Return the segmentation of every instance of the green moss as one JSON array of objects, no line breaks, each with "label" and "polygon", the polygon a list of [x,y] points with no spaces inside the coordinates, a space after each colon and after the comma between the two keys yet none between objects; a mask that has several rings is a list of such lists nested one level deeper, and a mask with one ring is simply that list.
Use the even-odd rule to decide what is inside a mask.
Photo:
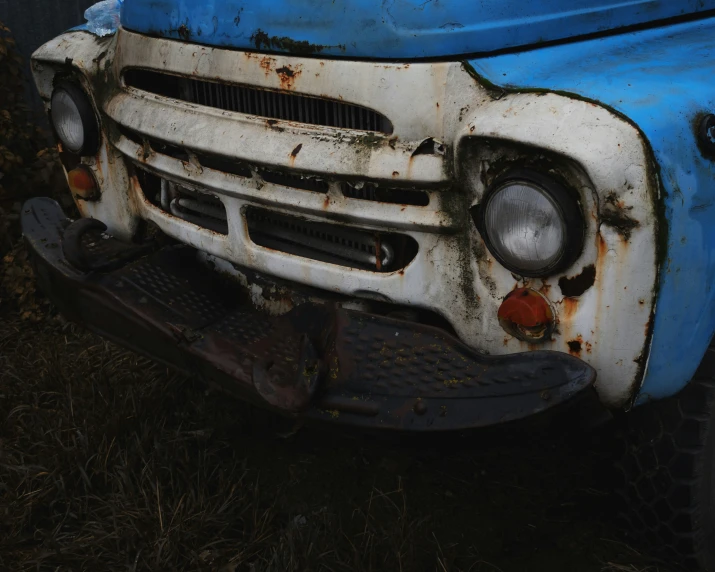
[{"label": "green moss", "polygon": [[259,28],[250,38],[258,50],[271,50],[271,49],[283,51],[298,55],[311,55],[318,54],[326,49],[335,48],[345,51],[346,47],[340,44],[333,46],[315,44],[302,40],[295,40],[289,37],[270,36]]}]

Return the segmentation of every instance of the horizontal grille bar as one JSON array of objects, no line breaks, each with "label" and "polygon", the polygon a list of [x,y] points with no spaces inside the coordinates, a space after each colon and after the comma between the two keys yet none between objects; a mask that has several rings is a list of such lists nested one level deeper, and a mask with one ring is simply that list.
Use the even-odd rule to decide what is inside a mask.
[{"label": "horizontal grille bar", "polygon": [[249,86],[212,82],[190,78],[184,78],[160,72],[136,69],[131,69],[124,72],[125,85],[163,96],[186,101],[210,107],[267,118],[346,129],[368,131],[389,134],[393,132],[393,125],[384,115],[364,107],[347,103],[341,101],[298,94],[257,88]]},{"label": "horizontal grille bar", "polygon": [[[246,178],[252,178],[254,173],[266,182],[287,187],[325,194],[329,192],[331,182],[337,182],[345,198],[393,204],[416,206],[427,206],[430,201],[430,194],[424,190],[388,187],[373,182],[361,181],[335,181],[316,174],[270,169],[237,161],[227,157],[203,154],[194,154],[194,160],[202,167]],[[188,150],[183,148],[168,144],[155,138],[149,137],[119,126],[120,133],[144,149],[145,153],[155,152],[185,161],[190,159]]]}]

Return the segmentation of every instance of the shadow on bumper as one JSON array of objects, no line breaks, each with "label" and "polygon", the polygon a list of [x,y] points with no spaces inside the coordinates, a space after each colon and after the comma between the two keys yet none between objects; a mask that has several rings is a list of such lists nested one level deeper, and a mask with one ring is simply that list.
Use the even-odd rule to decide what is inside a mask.
[{"label": "shadow on bumper", "polygon": [[[90,240],[77,230],[79,224],[96,233],[96,228],[81,221],[71,224],[55,201],[40,197],[26,202],[22,216],[23,231],[41,287],[68,318],[83,324],[103,336],[182,371],[196,375],[243,399],[298,417],[325,420],[352,426],[419,431],[444,431],[489,426],[534,415],[564,403],[592,386],[596,373],[587,363],[566,354],[544,350],[498,357],[479,354],[439,328],[346,309],[328,301],[301,304],[281,317],[264,314],[197,261],[195,249],[175,245],[146,253],[97,234]],[[92,267],[93,259],[105,270],[78,270]],[[76,264],[80,257],[87,265]]]}]

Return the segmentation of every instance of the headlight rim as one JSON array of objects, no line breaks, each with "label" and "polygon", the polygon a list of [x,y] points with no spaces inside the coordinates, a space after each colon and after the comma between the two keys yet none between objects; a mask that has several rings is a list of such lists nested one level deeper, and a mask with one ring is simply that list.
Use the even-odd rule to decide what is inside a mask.
[{"label": "headlight rim", "polygon": [[[586,230],[585,218],[575,191],[554,177],[530,168],[515,168],[501,174],[492,181],[476,209],[472,211],[473,220],[490,254],[505,268],[516,275],[528,278],[543,278],[559,274],[570,267],[580,257],[584,246]],[[487,207],[491,199],[508,184],[520,182],[535,187],[549,198],[558,210],[566,231],[563,251],[560,257],[552,263],[536,270],[530,270],[519,268],[503,258],[494,246],[487,230],[486,217]]]},{"label": "headlight rim", "polygon": [[50,123],[57,140],[62,143],[64,149],[69,153],[79,156],[90,156],[94,155],[98,152],[100,144],[100,127],[98,118],[89,96],[83,88],[75,82],[70,80],[62,80],[55,85],[51,97],[51,103],[54,99],[55,95],[58,91],[63,91],[67,93],[77,108],[82,124],[82,128],[84,139],[82,146],[77,150],[71,149],[59,135],[56,128],[51,106],[50,111]]}]

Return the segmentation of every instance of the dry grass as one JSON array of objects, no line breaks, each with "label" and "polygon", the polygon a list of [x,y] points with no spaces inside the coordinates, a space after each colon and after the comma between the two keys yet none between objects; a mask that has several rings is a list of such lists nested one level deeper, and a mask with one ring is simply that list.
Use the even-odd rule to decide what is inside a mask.
[{"label": "dry grass", "polygon": [[[558,432],[489,432],[436,439],[391,439],[337,432],[328,427],[304,428],[288,438],[276,437],[279,421],[220,395],[206,394],[204,387],[60,320],[33,294],[28,302],[26,281],[18,293],[6,291],[0,304],[0,570],[212,570],[223,571],[351,570],[504,572],[530,570],[665,572],[670,569],[626,545],[611,519],[613,512],[603,467],[608,464],[608,446],[584,438],[568,439]],[[18,250],[2,272],[23,262]],[[29,302],[34,310],[30,318],[22,307]]]}]

